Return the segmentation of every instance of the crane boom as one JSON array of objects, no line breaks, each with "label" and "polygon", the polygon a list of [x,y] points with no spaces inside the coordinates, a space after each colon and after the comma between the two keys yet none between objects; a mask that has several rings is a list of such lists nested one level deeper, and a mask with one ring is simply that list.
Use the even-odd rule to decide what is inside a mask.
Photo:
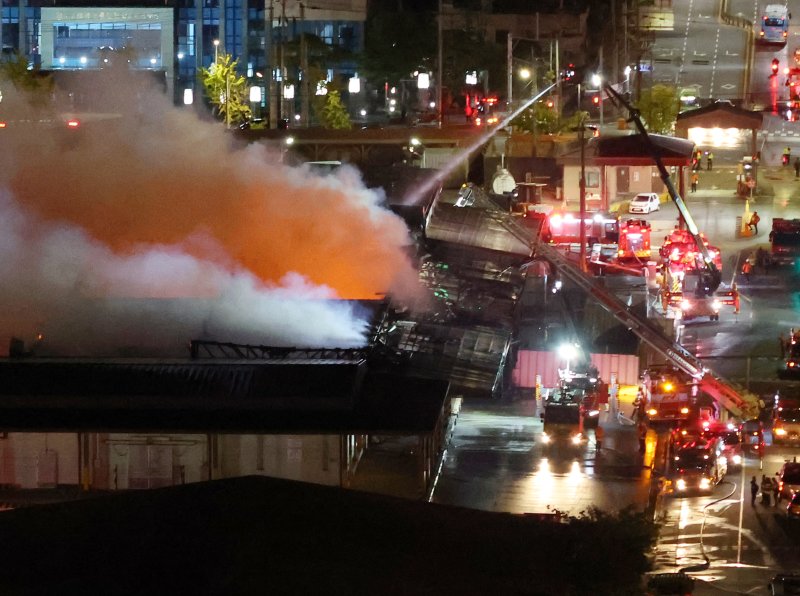
[{"label": "crane boom", "polygon": [[618,92],[609,84],[605,82],[604,87],[606,92],[628,110],[630,118],[643,138],[659,172],[661,178],[678,210],[702,257],[704,270],[702,287],[707,295],[713,294],[718,288],[721,283],[721,273],[714,262],[685,203],[678,193],[662,160],[658,149],[652,141],[641,120],[638,110],[626,102]]}]

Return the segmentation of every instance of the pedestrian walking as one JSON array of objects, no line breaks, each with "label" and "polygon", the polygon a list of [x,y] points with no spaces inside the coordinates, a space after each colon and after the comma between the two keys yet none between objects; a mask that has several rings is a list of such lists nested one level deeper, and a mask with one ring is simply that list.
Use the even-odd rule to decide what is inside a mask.
[{"label": "pedestrian walking", "polygon": [[708,152],[707,155],[707,167],[706,169],[710,171],[713,167],[713,157],[714,157],[712,152]]},{"label": "pedestrian walking", "polygon": [[791,162],[791,147],[787,146],[783,151],[782,157],[782,161],[783,165],[789,165]]},{"label": "pedestrian walking", "polygon": [[757,211],[754,211],[748,224],[748,226],[757,236],[758,232],[758,224],[760,221],[760,217]]},{"label": "pedestrian walking", "polygon": [[596,451],[598,454],[601,450],[604,437],[604,429],[598,424],[595,430],[595,439]]},{"label": "pedestrian walking", "polygon": [[731,286],[731,295],[736,315],[740,314],[740,296],[738,290],[738,285],[734,281]]},{"label": "pedestrian walking", "polygon": [[697,190],[697,186],[699,181],[699,177],[697,173],[696,172],[692,174],[691,179],[691,192],[696,192]]},{"label": "pedestrian walking", "polygon": [[796,179],[800,178],[800,157],[796,157],[794,163],[795,175]]},{"label": "pedestrian walking", "polygon": [[755,507],[756,500],[759,490],[759,486],[756,479],[756,476],[753,476],[750,482],[751,498],[751,505]]}]

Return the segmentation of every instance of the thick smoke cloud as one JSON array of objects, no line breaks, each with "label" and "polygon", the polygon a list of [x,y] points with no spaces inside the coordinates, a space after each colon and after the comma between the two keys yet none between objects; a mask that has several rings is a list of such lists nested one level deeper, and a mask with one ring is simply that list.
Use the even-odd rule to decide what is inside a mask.
[{"label": "thick smoke cloud", "polygon": [[281,151],[257,144],[233,151],[230,134],[217,122],[203,122],[190,111],[173,109],[163,96],[140,93],[135,105],[119,107],[121,116],[97,121],[85,117],[79,130],[20,122],[31,118],[32,110],[1,82],[4,95],[0,115],[10,125],[0,131],[0,238],[4,258],[0,266],[0,341],[13,334],[30,338],[41,330],[52,353],[67,355],[185,355],[188,339],[203,338],[252,343],[304,346],[353,346],[365,343],[366,319],[347,299],[378,298],[385,293],[409,297],[416,291],[416,275],[407,257],[408,232],[402,220],[380,206],[380,196],[364,187],[355,171],[346,169],[336,176],[317,177],[304,168],[292,168],[280,163]]}]

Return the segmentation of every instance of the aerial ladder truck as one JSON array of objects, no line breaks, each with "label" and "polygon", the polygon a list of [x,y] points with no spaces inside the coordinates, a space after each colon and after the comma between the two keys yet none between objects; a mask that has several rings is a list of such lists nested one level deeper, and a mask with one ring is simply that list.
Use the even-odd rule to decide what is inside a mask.
[{"label": "aerial ladder truck", "polygon": [[[599,302],[601,306],[674,367],[696,380],[698,388],[713,398],[718,405],[737,417],[751,417],[757,412],[757,405],[753,397],[741,394],[739,390],[705,367],[700,359],[667,336],[662,329],[647,319],[632,311],[625,303],[608,291],[600,281],[586,274],[580,266],[556,248],[547,244],[536,231],[521,225],[503,213],[497,211],[495,220],[519,240],[529,243],[533,260],[546,260],[559,270],[560,274],[571,281]],[[620,102],[629,112],[652,156],[671,198],[676,205],[701,254],[702,264],[698,272],[698,281],[694,293],[698,300],[714,301],[714,294],[721,284],[721,274],[684,202],[678,194],[661,159],[659,150],[653,142],[642,124],[637,111],[625,102],[621,96],[610,86],[606,85],[605,90],[614,99]]]}]

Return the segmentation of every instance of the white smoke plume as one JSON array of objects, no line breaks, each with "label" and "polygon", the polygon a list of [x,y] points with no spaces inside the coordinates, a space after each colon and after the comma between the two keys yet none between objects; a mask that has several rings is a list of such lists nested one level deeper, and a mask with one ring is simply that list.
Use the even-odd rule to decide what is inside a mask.
[{"label": "white smoke plume", "polygon": [[354,170],[343,169],[337,176],[318,177],[303,168],[292,168],[281,163],[280,151],[256,144],[235,151],[222,124],[199,120],[192,112],[173,108],[163,95],[139,93],[135,105],[117,107],[121,117],[93,122],[87,117],[77,131],[68,129],[25,104],[7,83],[0,82],[4,98],[0,106],[0,120],[9,123],[0,133],[0,244],[4,256],[0,265],[0,342],[13,335],[31,338],[42,332],[50,354],[72,356],[152,355],[185,356],[190,338],[273,345],[349,347],[365,344],[366,314],[351,300],[379,298],[386,293],[408,298],[417,291],[417,276],[406,254],[409,234],[402,220],[381,206],[379,194],[365,188]]}]

